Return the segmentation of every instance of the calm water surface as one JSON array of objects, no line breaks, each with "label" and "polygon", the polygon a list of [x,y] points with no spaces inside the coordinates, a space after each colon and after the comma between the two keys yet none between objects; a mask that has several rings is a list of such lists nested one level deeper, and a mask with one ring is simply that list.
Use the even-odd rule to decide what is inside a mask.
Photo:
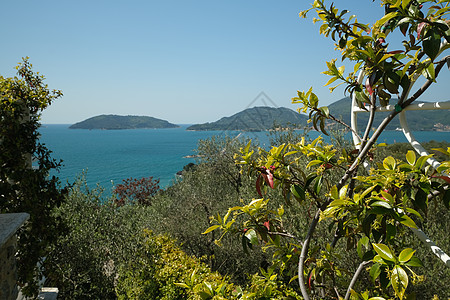
[{"label": "calm water surface", "polygon": [[[189,125],[183,125],[179,128],[171,129],[145,129],[123,130],[74,130],[68,129],[69,125],[44,125],[41,129],[41,142],[45,143],[49,149],[53,151],[54,158],[63,160],[63,166],[57,174],[63,183],[75,181],[76,177],[86,171],[86,178],[89,185],[94,186],[98,183],[108,189],[112,186],[112,182],[119,183],[124,179],[131,177],[139,178],[152,176],[161,180],[161,186],[166,187],[172,183],[175,178],[175,174],[190,162],[194,162],[194,158],[184,158],[190,155],[194,155],[198,140],[225,134],[219,131],[197,132],[184,130]],[[414,132],[416,138],[420,141],[434,140],[439,141],[450,141],[450,132]],[[406,142],[405,137],[399,131],[386,131],[379,140],[389,143]],[[261,144],[267,144],[269,140],[266,133],[246,133],[251,139],[259,139]],[[312,139],[319,135],[315,132],[309,132]],[[228,136],[236,136],[239,132],[230,132]]]}]

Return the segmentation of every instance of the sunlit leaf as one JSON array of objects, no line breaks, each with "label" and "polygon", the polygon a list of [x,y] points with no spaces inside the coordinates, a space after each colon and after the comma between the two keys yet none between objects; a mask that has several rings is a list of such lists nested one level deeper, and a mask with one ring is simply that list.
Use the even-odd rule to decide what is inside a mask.
[{"label": "sunlit leaf", "polygon": [[373,243],[372,246],[373,244],[374,249],[381,257],[382,258],[389,261],[395,262],[395,258],[393,254],[387,245],[381,244],[377,244]]},{"label": "sunlit leaf", "polygon": [[201,234],[206,234],[215,230],[216,229],[222,227],[219,225],[214,225],[210,227]]},{"label": "sunlit leaf", "polygon": [[413,256],[415,252],[416,251],[411,248],[407,248],[403,250],[402,251],[399,256],[399,262],[404,263],[405,263],[410,260]]},{"label": "sunlit leaf", "polygon": [[406,155],[407,162],[411,165],[414,165],[416,160],[416,157],[414,151],[409,150]]},{"label": "sunlit leaf", "polygon": [[395,266],[392,272],[391,277],[391,283],[396,295],[401,299],[403,299],[405,291],[408,285],[408,278],[407,274],[404,270],[404,269],[399,266]]}]

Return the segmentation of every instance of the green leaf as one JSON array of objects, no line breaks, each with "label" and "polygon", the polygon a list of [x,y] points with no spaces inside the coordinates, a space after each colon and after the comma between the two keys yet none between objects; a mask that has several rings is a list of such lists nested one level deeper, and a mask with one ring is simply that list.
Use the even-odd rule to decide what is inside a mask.
[{"label": "green leaf", "polygon": [[252,245],[256,245],[258,244],[258,240],[256,232],[254,229],[250,229],[246,231],[245,236],[250,242]]},{"label": "green leaf", "polygon": [[386,170],[394,170],[396,166],[396,162],[394,158],[391,156],[387,157],[383,160],[383,165]]},{"label": "green leaf", "polygon": [[310,167],[318,164],[322,164],[324,162],[320,160],[313,160],[309,162],[307,166],[307,168],[311,168]]},{"label": "green leaf", "polygon": [[396,295],[401,299],[403,299],[405,291],[408,285],[408,278],[407,274],[404,270],[404,269],[399,266],[395,266],[392,272],[391,279],[391,283]]},{"label": "green leaf", "polygon": [[441,40],[440,34],[434,30],[430,29],[427,33],[423,41],[423,49],[425,53],[429,56],[431,60],[434,60],[437,56],[439,52],[440,48]]},{"label": "green leaf", "polygon": [[369,272],[369,274],[371,278],[373,283],[375,283],[376,279],[377,279],[381,272],[381,265],[380,263],[377,263],[373,264]]},{"label": "green leaf", "polygon": [[383,207],[388,209],[392,209],[392,207],[388,202],[382,201],[377,201],[373,203],[372,202],[371,206],[379,207]]},{"label": "green leaf", "polygon": [[406,155],[407,162],[411,165],[415,166],[414,165],[416,160],[416,157],[414,151],[409,150]]},{"label": "green leaf", "polygon": [[397,12],[391,12],[387,14],[380,19],[374,24],[374,28],[379,28],[385,24],[387,22],[393,18],[397,16],[398,16],[399,13]]},{"label": "green leaf", "polygon": [[329,116],[329,111],[328,107],[324,106],[319,108],[323,115],[328,118]]},{"label": "green leaf", "polygon": [[408,227],[415,228],[417,228],[417,226],[413,220],[408,216],[406,215],[402,215],[398,220],[400,223]]},{"label": "green leaf", "polygon": [[411,267],[423,267],[423,264],[418,257],[413,256],[407,263],[404,264]]},{"label": "green leaf", "polygon": [[375,251],[384,259],[393,262],[395,262],[395,258],[389,247],[383,244],[378,244],[372,243],[373,246]]},{"label": "green leaf", "polygon": [[399,258],[399,262],[404,263],[405,263],[410,260],[413,256],[415,252],[416,251],[411,248],[406,248],[400,253]]},{"label": "green leaf", "polygon": [[331,188],[330,193],[330,195],[332,199],[337,200],[335,199],[339,199],[339,194],[337,190],[337,188],[335,185]]},{"label": "green leaf", "polygon": [[187,284],[183,283],[173,283],[176,285],[183,288],[189,288],[189,286]]},{"label": "green leaf", "polygon": [[216,229],[222,227],[219,225],[214,225],[210,227],[204,232],[201,234],[206,234],[215,230]]},{"label": "green leaf", "polygon": [[423,70],[423,76],[427,79],[433,81],[435,80],[435,72],[434,65],[435,64],[431,63]]},{"label": "green leaf", "polygon": [[314,185],[314,191],[318,196],[320,192],[322,187],[322,182],[323,176],[318,176]]},{"label": "green leaf", "polygon": [[303,187],[299,185],[295,185],[295,184],[291,186],[290,190],[295,197],[299,200],[301,201],[305,200],[306,196],[305,195],[305,191]]}]

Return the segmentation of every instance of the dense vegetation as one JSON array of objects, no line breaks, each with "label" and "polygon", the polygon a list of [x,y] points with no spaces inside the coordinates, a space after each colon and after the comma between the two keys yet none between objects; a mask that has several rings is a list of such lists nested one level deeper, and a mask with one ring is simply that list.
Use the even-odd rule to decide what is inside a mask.
[{"label": "dense vegetation", "polygon": [[[409,128],[414,131],[424,131],[441,130],[450,131],[450,120],[448,117],[449,110],[435,110],[433,111],[410,111],[406,112]],[[346,124],[350,124],[350,118],[351,98],[346,97],[329,105],[329,108],[335,116],[342,119]],[[387,112],[380,112],[375,115],[374,123],[374,127],[378,126],[388,114]],[[398,128],[401,128],[400,123],[398,118],[392,120],[386,128],[386,130],[394,130]],[[358,117],[358,124],[361,126],[367,123],[369,116],[367,113],[360,113]],[[394,99],[391,99],[391,104],[395,105]]]},{"label": "dense vegetation", "polygon": [[229,117],[225,117],[215,122],[202,124],[193,125],[187,128],[187,130],[219,130],[223,131],[230,130],[255,131],[263,131],[273,129],[274,126],[283,128],[294,127],[302,127],[306,125],[307,121],[307,117],[287,108],[282,107],[278,108],[268,107],[252,107]]},{"label": "dense vegetation", "polygon": [[[52,252],[47,258],[47,268],[48,284],[59,287],[61,297],[68,299],[189,299],[201,293],[207,299],[221,294],[231,298],[247,297],[253,299],[293,297],[299,298],[297,287],[288,284],[293,275],[291,270],[285,270],[273,280],[272,275],[281,267],[273,262],[274,251],[270,247],[262,251],[242,234],[243,241],[224,236],[219,245],[215,242],[219,235],[201,235],[210,224],[209,216],[216,216],[231,207],[243,204],[241,199],[259,197],[255,187],[255,179],[240,173],[233,160],[232,154],[245,146],[248,141],[215,137],[199,142],[198,153],[201,158],[195,166],[184,171],[183,179],[152,196],[144,195],[145,201],[124,201],[117,205],[118,194],[110,198],[103,196],[103,188],[89,189],[82,178],[72,187],[63,205],[54,212],[66,226]],[[450,278],[450,271],[419,242],[412,235],[403,237],[416,246],[423,263],[434,266],[419,271],[418,285],[414,287],[418,299],[429,299],[435,294],[443,298],[450,293],[446,283]],[[439,245],[450,245],[450,238],[446,233],[450,228],[449,211],[438,201],[432,203],[428,213],[433,217],[421,225]],[[282,204],[291,217],[290,224],[286,224],[285,230],[293,235],[303,236],[306,224],[312,216],[298,211],[306,204],[288,204],[282,192],[266,189],[275,205]],[[378,161],[387,155],[402,157],[410,148],[409,144],[396,144],[377,148],[373,158]],[[340,245],[336,253],[340,258],[340,268],[350,270],[357,266],[357,258],[346,251],[347,245]],[[305,136],[292,131],[271,133],[272,144],[302,141]],[[430,142],[423,145],[428,149],[449,147],[449,143]],[[317,235],[326,238],[329,223],[323,223]],[[362,281],[360,288],[364,287],[371,280],[367,277],[367,282]],[[247,253],[243,253],[243,242],[247,243]],[[124,181],[133,187],[136,180]],[[344,148],[350,146],[346,142],[340,141]]]},{"label": "dense vegetation", "polygon": [[[365,132],[352,131],[359,143],[355,148],[337,134],[328,145],[320,137],[312,141],[291,131],[273,132],[271,148],[263,149],[247,140],[214,138],[198,142],[198,164],[185,169],[183,177],[166,190],[160,190],[153,178],[138,180],[128,179],[116,188],[111,198],[102,197],[102,188],[89,189],[81,178],[65,194],[57,188],[57,178],[45,178],[49,170],[58,166],[49,156],[50,152],[37,142],[38,113],[61,94],[49,92],[39,76],[34,75],[25,59],[18,72],[24,79],[2,79],[2,154],[1,200],[2,212],[24,210],[31,213],[31,221],[20,234],[18,255],[24,268],[20,272],[20,279],[32,295],[36,293],[36,273],[44,271],[49,284],[56,285],[64,299],[346,299],[364,300],[445,298],[450,294],[450,271],[441,252],[449,252],[450,164],[450,148],[448,144],[430,143],[442,164],[425,165],[432,155],[417,157],[415,153],[398,144],[384,147],[375,142],[392,120],[433,85],[450,56],[442,56],[450,47],[450,28],[446,17],[450,12],[450,1],[416,0],[381,1],[386,13],[372,26],[359,23],[354,16],[345,19],[348,12],[315,0],[311,8],[299,14],[304,18],[311,10],[317,13],[321,33],[333,39],[343,61],[349,60],[356,64],[354,71],[346,74],[343,66],[337,68],[335,59],[327,63],[328,84],[339,81],[361,106],[367,106],[370,113]],[[300,111],[309,113],[309,118],[315,128],[327,134],[329,120],[345,125],[334,116],[328,107],[321,106],[311,87],[307,92],[298,91],[293,103],[301,104]],[[377,106],[386,104],[396,94],[395,107],[372,132]],[[395,30],[407,37],[400,50],[389,51],[386,41]],[[430,250],[429,236],[443,248],[434,255]],[[422,76],[426,83],[409,96],[415,81]],[[418,241],[421,228],[429,235],[424,244]],[[36,169],[31,168],[30,156],[37,160]],[[355,73],[360,67],[363,71],[359,77]]]},{"label": "dense vegetation", "polygon": [[30,214],[30,219],[20,230],[18,236],[18,253],[17,257],[18,277],[18,284],[23,287],[22,292],[27,295],[37,295],[38,288],[37,284],[43,272],[38,266],[44,264],[44,258],[48,253],[49,249],[56,241],[61,228],[57,218],[52,215],[53,209],[62,203],[64,191],[59,189],[59,180],[55,177],[48,178],[48,171],[59,168],[60,163],[51,158],[51,151],[39,142],[39,121],[42,110],[62,95],[61,91],[50,91],[44,81],[44,77],[32,71],[32,66],[26,57],[17,67],[18,77],[8,78],[0,77],[0,213],[20,213],[25,212]]},{"label": "dense vegetation", "polygon": [[160,128],[176,128],[180,126],[168,122],[168,121],[155,118],[147,116],[130,116],[108,115],[99,115],[74,124],[69,127],[71,129],[95,129],[114,130],[125,129]]}]

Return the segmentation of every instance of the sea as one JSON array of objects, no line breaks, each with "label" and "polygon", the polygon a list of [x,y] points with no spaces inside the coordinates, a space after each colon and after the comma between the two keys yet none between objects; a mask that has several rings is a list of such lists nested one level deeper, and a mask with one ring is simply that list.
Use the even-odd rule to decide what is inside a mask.
[{"label": "sea", "polygon": [[[180,125],[180,128],[162,129],[101,130],[70,129],[68,124],[44,124],[40,129],[40,142],[46,145],[52,152],[52,157],[58,160],[62,160],[62,166],[59,171],[51,174],[59,177],[62,185],[73,183],[76,179],[83,175],[89,187],[101,185],[106,191],[110,191],[114,185],[120,183],[127,178],[132,178],[152,177],[160,180],[160,186],[165,189],[177,180],[177,172],[181,171],[186,164],[195,163],[196,148],[199,140],[203,140],[216,136],[225,136],[232,137],[243,136],[256,140],[263,147],[268,147],[270,138],[266,132],[208,131],[187,131],[188,124]],[[450,132],[439,132],[419,131],[414,133],[417,140],[423,142],[432,140],[450,142]],[[378,141],[387,143],[408,142],[401,131],[385,131]],[[320,133],[312,131],[308,134],[312,138],[317,137]]]}]

